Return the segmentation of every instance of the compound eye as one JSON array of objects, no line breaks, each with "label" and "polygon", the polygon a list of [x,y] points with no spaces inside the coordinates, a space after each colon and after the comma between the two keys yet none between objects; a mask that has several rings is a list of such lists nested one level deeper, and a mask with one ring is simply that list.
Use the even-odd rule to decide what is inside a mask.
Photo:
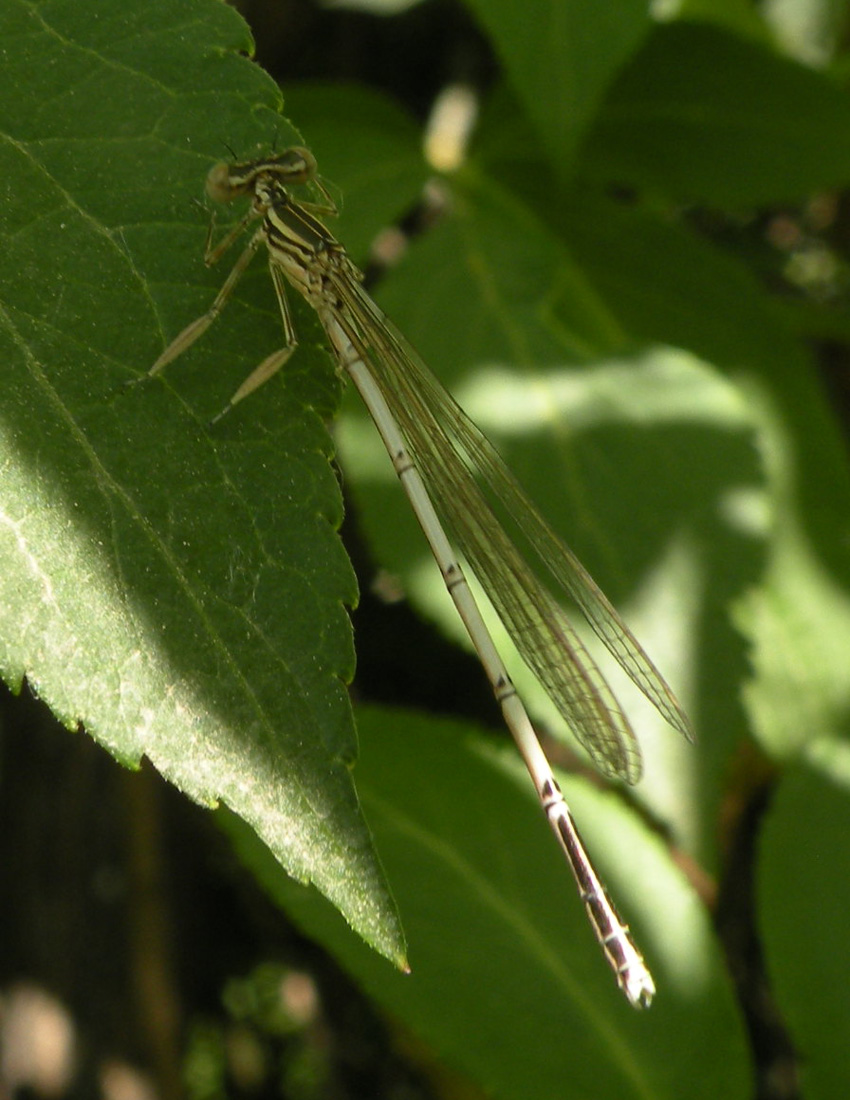
[{"label": "compound eye", "polygon": [[220,203],[227,203],[244,191],[244,184],[233,178],[231,166],[224,162],[219,162],[209,171],[206,182],[206,193],[214,201]]},{"label": "compound eye", "polygon": [[291,183],[304,183],[316,176],[317,168],[315,157],[310,151],[302,147],[291,147],[275,158],[275,163],[279,173]]}]

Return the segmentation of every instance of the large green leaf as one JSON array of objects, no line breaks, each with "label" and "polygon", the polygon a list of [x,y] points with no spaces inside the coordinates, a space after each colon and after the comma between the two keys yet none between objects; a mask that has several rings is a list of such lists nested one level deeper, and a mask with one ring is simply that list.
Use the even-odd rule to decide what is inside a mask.
[{"label": "large green leaf", "polygon": [[847,948],[846,926],[850,894],[850,763],[846,742],[824,740],[810,747],[808,764],[791,767],[781,781],[769,807],[760,848],[759,879],[760,927],[764,940],[770,977],[774,981],[800,1059],[801,1093],[812,1100],[824,1100],[842,1094],[847,1084],[847,1051],[850,1040],[850,1016],[845,1009],[850,970],[850,953]]},{"label": "large green leaf", "polygon": [[252,49],[244,24],[230,8],[211,0],[164,0],[134,8],[118,2],[4,2],[0,10],[3,69],[0,84],[0,231],[4,260],[0,277],[2,365],[2,568],[0,572],[0,666],[13,687],[25,676],[67,725],[79,724],[126,764],[147,756],[163,774],[196,800],[226,803],[254,827],[292,875],[316,884],[370,943],[400,964],[404,939],[351,782],[357,744],[345,686],[353,672],[353,651],[345,604],[356,600],[355,582],[337,536],[341,507],[325,423],[338,399],[338,384],[327,356],[310,348],[313,320],[299,316],[302,349],[262,401],[207,428],[246,372],[281,341],[279,313],[263,266],[246,278],[216,330],[157,380],[124,393],[123,383],[141,378],[169,339],[207,307],[226,272],[204,270],[202,256],[208,216],[195,205],[206,172],[228,143],[243,152],[300,139],[280,114],[280,94],[270,80],[238,52]]},{"label": "large green leaf", "polygon": [[[634,53],[651,26],[647,0],[610,0],[606,4],[591,0],[540,0],[531,7],[508,0],[467,0],[487,31],[517,96],[525,108],[558,176],[570,175],[577,146],[598,108],[599,102],[621,65]],[[518,146],[513,153],[521,158],[526,151]]]},{"label": "large green leaf", "polygon": [[795,200],[815,189],[841,185],[850,177],[850,95],[827,76],[772,52],[766,47],[709,25],[675,23],[657,27],[612,86],[582,152],[582,169],[602,182],[636,186],[671,200],[726,205],[746,205]]},{"label": "large green leaf", "polygon": [[352,937],[333,910],[317,894],[286,879],[250,837],[230,825],[248,859],[256,865],[269,890],[303,928],[329,946],[372,995],[493,1094],[511,1100],[551,1096],[580,1097],[584,1100],[742,1097],[750,1095],[744,1037],[705,910],[671,860],[669,850],[633,810],[579,779],[563,777],[564,788],[592,853],[644,949],[659,989],[650,1012],[637,1014],[625,1004],[601,956],[554,841],[512,750],[500,751],[458,724],[392,711],[360,710],[361,752],[357,783],[410,935],[412,974],[395,975]]}]

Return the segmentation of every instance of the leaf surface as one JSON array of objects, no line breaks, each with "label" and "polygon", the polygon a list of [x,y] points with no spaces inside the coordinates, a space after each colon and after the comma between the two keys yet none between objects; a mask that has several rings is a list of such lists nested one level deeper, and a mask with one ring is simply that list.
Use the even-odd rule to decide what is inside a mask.
[{"label": "leaf surface", "polygon": [[123,384],[141,379],[168,341],[208,307],[227,270],[205,271],[202,258],[208,216],[196,205],[207,170],[231,145],[245,154],[302,139],[280,116],[281,98],[272,81],[237,51],[251,52],[247,29],[231,8],[200,0],[129,7],[119,3],[10,3],[0,13],[5,78],[0,83],[0,164],[5,182],[0,200],[2,385],[0,481],[0,666],[13,687],[25,677],[66,724],[83,727],[121,761],[135,766],[143,755],[189,796],[204,803],[224,802],[255,828],[291,875],[319,886],[367,941],[401,966],[404,956],[403,934],[351,782],[357,741],[346,690],[355,665],[346,605],[356,601],[356,584],[337,535],[342,512],[326,423],[336,407],[340,387],[308,311],[297,311],[302,348],[262,399],[208,427],[249,369],[281,343],[280,315],[262,263],[245,277],[216,328],[157,379],[127,391]]}]

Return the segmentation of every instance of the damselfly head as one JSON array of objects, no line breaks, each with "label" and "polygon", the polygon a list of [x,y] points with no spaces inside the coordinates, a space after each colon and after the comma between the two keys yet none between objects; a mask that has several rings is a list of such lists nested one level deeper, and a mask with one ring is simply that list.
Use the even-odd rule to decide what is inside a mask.
[{"label": "damselfly head", "polygon": [[216,202],[225,203],[254,190],[258,180],[267,177],[282,185],[297,185],[306,183],[315,177],[317,169],[315,158],[309,150],[301,147],[292,147],[278,154],[252,161],[232,164],[221,162],[213,166],[207,177],[206,190],[209,197]]}]

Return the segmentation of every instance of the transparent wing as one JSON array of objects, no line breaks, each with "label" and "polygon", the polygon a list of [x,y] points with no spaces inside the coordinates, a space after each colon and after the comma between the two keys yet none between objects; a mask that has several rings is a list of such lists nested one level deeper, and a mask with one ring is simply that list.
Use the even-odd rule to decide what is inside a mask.
[{"label": "transparent wing", "polygon": [[338,318],[356,347],[366,357],[404,435],[413,458],[425,478],[434,504],[529,667],[540,681],[571,730],[603,773],[634,782],[640,775],[640,755],[631,726],[606,681],[553,596],[523,558],[491,508],[481,485],[497,500],[531,546],[555,588],[572,598],[621,667],[673,727],[692,738],[691,726],[666,682],[605,596],[575,556],[551,530],[492,445],[435,378],[399,332],[357,284],[343,279],[336,288],[349,316]]}]

